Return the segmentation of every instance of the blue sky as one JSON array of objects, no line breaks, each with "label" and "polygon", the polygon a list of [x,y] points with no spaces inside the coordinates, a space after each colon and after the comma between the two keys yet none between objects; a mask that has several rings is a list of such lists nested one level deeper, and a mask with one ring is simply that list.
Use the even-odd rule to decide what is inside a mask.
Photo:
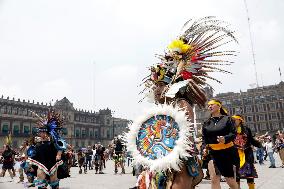
[{"label": "blue sky", "polygon": [[[108,107],[114,110],[116,116],[133,119],[149,104],[145,103],[138,104],[139,99],[138,92],[142,89],[137,87],[144,76],[149,75],[146,67],[158,62],[154,55],[158,53],[163,53],[166,47],[179,33],[184,22],[191,18],[197,18],[212,15],[229,22],[236,33],[240,44],[228,47],[240,52],[234,65],[228,68],[234,75],[213,74],[224,83],[222,85],[210,81],[214,87],[216,93],[250,89],[255,80],[246,13],[244,1],[206,0],[195,1],[183,0],[145,0],[141,1],[135,0],[27,0],[0,0],[0,95],[43,102],[48,102],[66,97],[74,104],[75,108],[90,110],[96,110]],[[248,5],[251,23],[258,75],[260,85],[277,84],[280,80],[278,70],[279,66],[284,71],[282,52],[284,16],[283,14],[284,2],[280,0],[248,0]]]}]

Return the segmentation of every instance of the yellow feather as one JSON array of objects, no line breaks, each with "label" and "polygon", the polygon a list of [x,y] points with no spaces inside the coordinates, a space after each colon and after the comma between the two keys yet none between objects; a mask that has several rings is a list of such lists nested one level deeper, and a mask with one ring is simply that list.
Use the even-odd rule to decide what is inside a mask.
[{"label": "yellow feather", "polygon": [[180,53],[184,53],[188,51],[188,50],[192,48],[190,45],[186,44],[181,40],[175,40],[171,42],[172,43],[168,45],[168,48],[173,51],[176,51]]}]

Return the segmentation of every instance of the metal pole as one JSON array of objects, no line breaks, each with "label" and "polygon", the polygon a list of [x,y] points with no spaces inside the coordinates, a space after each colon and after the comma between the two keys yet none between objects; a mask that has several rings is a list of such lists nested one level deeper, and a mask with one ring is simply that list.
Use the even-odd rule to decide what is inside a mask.
[{"label": "metal pole", "polygon": [[247,15],[248,25],[249,32],[251,45],[251,49],[253,60],[254,68],[255,72],[255,76],[257,88],[259,87],[257,72],[255,57],[254,48],[252,37],[251,27],[249,15],[248,10],[247,4],[246,0],[244,0],[244,2],[246,10]]}]

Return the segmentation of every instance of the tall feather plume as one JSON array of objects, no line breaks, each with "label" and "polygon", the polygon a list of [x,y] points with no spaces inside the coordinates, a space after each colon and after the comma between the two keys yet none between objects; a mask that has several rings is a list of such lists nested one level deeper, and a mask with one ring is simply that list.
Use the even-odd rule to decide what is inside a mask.
[{"label": "tall feather plume", "polygon": [[[161,61],[160,65],[167,65],[164,68],[165,72],[156,72],[165,77],[161,80],[155,80],[150,84],[154,85],[158,82],[162,81],[170,85],[185,80],[190,79],[186,89],[188,99],[202,107],[206,100],[205,92],[203,91],[203,87],[208,86],[207,79],[222,83],[217,79],[212,77],[208,74],[212,72],[232,73],[220,67],[220,66],[229,65],[234,62],[219,57],[226,57],[236,56],[236,51],[228,50],[222,50],[222,48],[229,43],[234,42],[239,43],[234,35],[234,31],[229,28],[229,24],[212,16],[206,16],[208,17],[201,18],[194,21],[191,19],[184,24],[182,28],[182,33],[178,38],[179,41],[174,41],[180,45],[184,45],[179,48],[189,47],[186,52],[179,50],[170,50],[163,55],[156,55]],[[152,79],[150,75],[145,78]],[[148,86],[144,86],[147,88],[152,88]]]}]

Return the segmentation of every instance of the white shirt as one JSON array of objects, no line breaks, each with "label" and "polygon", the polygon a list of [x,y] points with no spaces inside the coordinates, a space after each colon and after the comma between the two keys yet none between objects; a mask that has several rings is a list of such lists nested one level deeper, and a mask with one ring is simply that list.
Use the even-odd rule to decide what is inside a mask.
[{"label": "white shirt", "polygon": [[272,142],[266,142],[265,145],[267,153],[273,152],[273,146]]}]

